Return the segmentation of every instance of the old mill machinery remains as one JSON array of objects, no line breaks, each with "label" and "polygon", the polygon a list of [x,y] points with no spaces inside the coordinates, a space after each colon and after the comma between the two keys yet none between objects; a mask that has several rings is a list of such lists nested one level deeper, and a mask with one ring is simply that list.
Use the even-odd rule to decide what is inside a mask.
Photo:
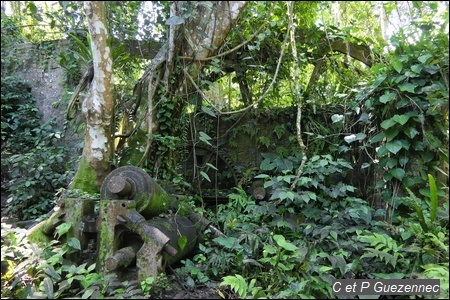
[{"label": "old mill machinery remains", "polygon": [[71,198],[63,199],[51,216],[46,220],[33,227],[29,232],[28,239],[32,242],[41,242],[50,240],[54,234],[56,227],[65,222],[72,224],[67,236],[77,238],[80,242],[82,252],[74,259],[81,260],[90,257],[97,263],[97,271],[102,274],[125,269],[130,266],[136,266],[138,279],[142,281],[151,276],[156,277],[158,273],[164,271],[165,267],[184,258],[196,247],[199,237],[206,228],[210,228],[220,236],[220,232],[216,229],[205,219],[188,208],[184,209],[177,197],[169,194],[152,178],[142,169],[132,166],[124,166],[114,170],[107,176],[102,184],[99,201],[92,199]]}]

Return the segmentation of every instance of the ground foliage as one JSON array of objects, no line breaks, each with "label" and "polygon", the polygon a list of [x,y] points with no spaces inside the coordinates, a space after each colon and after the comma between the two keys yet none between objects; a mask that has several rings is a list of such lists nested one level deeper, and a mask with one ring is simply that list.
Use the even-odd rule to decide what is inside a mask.
[{"label": "ground foliage", "polygon": [[[267,198],[257,202],[242,185],[234,187],[226,203],[199,208],[200,195],[189,196],[185,199],[214,223],[226,236],[218,237],[207,229],[197,251],[159,277],[140,282],[133,279],[123,281],[111,276],[103,277],[95,271],[95,264],[69,261],[70,254],[81,251],[78,239],[63,239],[72,224],[63,224],[57,228],[54,241],[42,248],[27,241],[25,230],[2,223],[2,298],[138,298],[201,297],[245,298],[332,298],[331,280],[346,278],[429,278],[441,280],[442,299],[449,297],[448,172],[448,32],[437,27],[430,15],[437,14],[437,5],[433,2],[422,11],[421,22],[414,23],[390,38],[392,50],[382,54],[382,48],[373,47],[378,59],[370,69],[364,69],[364,76],[352,76],[360,70],[357,64],[348,69],[337,67],[343,62],[333,55],[327,56],[329,86],[322,76],[306,98],[305,110],[324,112],[324,122],[319,122],[313,113],[305,117],[303,135],[309,139],[306,162],[299,178],[295,181],[302,158],[298,145],[262,154],[262,163],[249,174],[248,180],[257,182],[269,192]],[[59,188],[65,187],[72,175],[65,156],[66,150],[55,143],[62,133],[53,132],[51,124],[40,124],[37,110],[26,86],[17,78],[2,76],[2,190],[10,194],[9,210],[23,219],[40,216],[51,208]],[[252,62],[252,68],[246,74],[255,98],[262,94],[275,72],[273,65],[282,40],[279,33],[284,27],[281,6],[275,6],[269,29],[248,45],[244,57]],[[163,134],[180,121],[171,119],[171,102],[157,108],[163,131],[157,138],[160,146],[154,160],[175,150],[180,137]],[[14,65],[14,57],[3,56],[3,45],[17,42],[13,37],[21,36],[18,21],[2,15],[2,71]],[[269,5],[264,1],[251,7],[244,19],[230,35],[230,47],[255,27],[251,17],[260,17]],[[273,104],[296,106],[286,102],[289,83],[283,82],[285,89],[274,89],[260,105],[269,108]],[[88,52],[61,54],[60,61],[77,80],[77,59],[89,60]],[[176,164],[168,158],[166,169],[147,171],[179,185],[184,179],[174,175]],[[224,72],[224,61],[213,61],[203,79],[205,84],[216,73]],[[126,37],[126,33],[135,34],[137,29],[130,23],[111,22],[115,31]],[[322,23],[323,32],[349,38],[352,28],[331,28]],[[133,5],[115,7],[109,13],[119,16],[139,10],[134,1]],[[313,21],[299,20],[306,32],[316,32]],[[77,11],[77,2],[65,3],[64,12]],[[72,33],[74,45],[83,41],[83,32]],[[289,78],[289,66],[286,62],[280,74],[280,79]],[[308,45],[302,43],[304,53],[321,39],[319,35]],[[212,139],[204,133],[198,141],[206,143]],[[35,15],[39,11],[28,3],[26,9]],[[310,57],[305,55],[303,68],[307,70]],[[259,136],[261,146],[272,141]],[[321,11],[302,3],[297,9],[304,5],[313,12]],[[257,54],[262,48],[265,52],[264,61]],[[342,87],[345,82],[352,82],[350,89]],[[50,14],[55,26],[58,18]],[[448,8],[444,24],[448,24]],[[214,113],[203,106],[203,111]]]}]

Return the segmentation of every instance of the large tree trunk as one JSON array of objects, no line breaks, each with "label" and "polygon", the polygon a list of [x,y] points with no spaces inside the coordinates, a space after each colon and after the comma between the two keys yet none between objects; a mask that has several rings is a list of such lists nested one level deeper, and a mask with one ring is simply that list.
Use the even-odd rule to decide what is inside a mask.
[{"label": "large tree trunk", "polygon": [[[160,123],[156,115],[158,106],[165,105],[161,99],[165,99],[165,103],[170,102],[173,108],[171,112],[171,120],[175,121],[180,119],[184,106],[187,102],[188,95],[195,91],[195,83],[206,64],[208,64],[223,44],[229,32],[247,5],[249,1],[215,1],[211,2],[191,1],[172,1],[170,9],[170,17],[167,21],[168,28],[167,42],[153,59],[151,63],[135,88],[137,98],[142,100],[137,102],[141,106],[140,115],[136,119],[144,118],[146,122],[142,122],[140,129],[128,141],[129,149],[122,157],[121,164],[142,166],[149,157],[152,150],[152,137],[157,133],[161,133]],[[171,126],[162,134],[177,136],[176,126]],[[162,85],[164,94],[156,93],[157,88]],[[146,147],[143,143],[143,138],[147,138]],[[176,63],[180,64],[175,68]]]},{"label": "large tree trunk", "polygon": [[98,192],[103,180],[111,170],[110,161],[114,152],[113,145],[113,122],[114,104],[112,74],[113,70],[112,61],[111,50],[108,44],[108,29],[105,17],[105,10],[104,3],[100,1],[85,1],[84,6],[88,23],[89,32],[91,36],[91,44],[93,60],[94,77],[88,94],[83,103],[82,110],[86,126],[84,147],[82,156],[78,170],[73,183],[70,189],[80,189],[86,192]]}]

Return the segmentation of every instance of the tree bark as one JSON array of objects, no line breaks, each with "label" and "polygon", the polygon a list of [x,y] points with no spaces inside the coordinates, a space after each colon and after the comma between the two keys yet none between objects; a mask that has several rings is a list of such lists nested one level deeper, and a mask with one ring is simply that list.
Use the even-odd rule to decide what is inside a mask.
[{"label": "tree bark", "polygon": [[103,1],[86,1],[84,4],[85,11],[88,22],[88,27],[91,38],[91,46],[92,50],[94,75],[89,92],[82,106],[82,111],[86,126],[83,152],[80,164],[78,170],[71,187],[73,189],[80,189],[87,192],[98,192],[103,181],[110,171],[110,161],[114,152],[113,122],[114,104],[112,74],[113,71],[111,49],[108,44],[109,40],[108,33],[108,28],[105,16],[105,7]]},{"label": "tree bark", "polygon": [[[173,104],[171,119],[176,120],[181,117],[185,102],[179,99],[185,99],[187,95],[195,91],[196,86],[195,82],[205,65],[209,63],[211,58],[223,44],[229,32],[247,5],[249,1],[215,1],[211,2],[191,1],[172,1],[170,11],[170,17],[166,23],[169,27],[167,41],[161,48],[137,84],[135,89],[139,105],[145,109],[140,110],[146,113],[145,118],[147,122],[143,122],[141,127],[147,139],[146,147],[142,147],[142,134],[131,136],[129,142],[136,143],[140,146],[128,152],[122,160],[121,164],[134,164],[135,158],[140,155],[141,159],[136,165],[142,166],[152,151],[151,137],[155,134],[160,132],[160,126],[159,121],[155,114],[157,109],[155,105],[161,99],[152,99],[162,96]],[[178,136],[172,125],[164,134]],[[165,94],[161,95],[155,92],[161,83]],[[174,67],[177,62],[177,58],[181,60],[179,69]],[[147,95],[146,99],[139,100],[141,96]],[[147,87],[147,93],[141,92]]]}]

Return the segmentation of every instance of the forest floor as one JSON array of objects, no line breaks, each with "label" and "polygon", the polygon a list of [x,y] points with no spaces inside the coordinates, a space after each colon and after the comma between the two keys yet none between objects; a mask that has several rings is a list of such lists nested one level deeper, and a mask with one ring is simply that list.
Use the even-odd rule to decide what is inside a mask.
[{"label": "forest floor", "polygon": [[[164,285],[164,287],[155,287],[150,293],[150,295],[136,294],[131,297],[133,299],[224,299],[219,294],[219,290],[218,283],[216,284],[211,283],[210,286],[203,286],[187,287],[182,279],[177,276],[173,268],[177,268],[176,264],[166,270],[166,276],[167,280]],[[27,229],[34,225],[37,222],[31,221],[21,221],[6,215],[7,207],[7,201],[8,195],[4,194],[2,190],[1,197],[1,222],[9,224],[13,227],[18,227]],[[222,294],[228,294],[222,289],[221,287]],[[113,297],[105,297],[112,299]],[[228,295],[227,299],[230,295]]]}]

